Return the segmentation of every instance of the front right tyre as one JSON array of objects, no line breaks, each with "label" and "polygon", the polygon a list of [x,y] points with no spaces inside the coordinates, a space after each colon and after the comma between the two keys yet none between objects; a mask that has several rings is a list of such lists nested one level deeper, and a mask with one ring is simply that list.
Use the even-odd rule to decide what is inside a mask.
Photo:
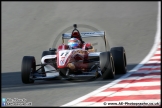
[{"label": "front right tyre", "polygon": [[114,64],[113,57],[111,53],[112,52],[107,51],[109,52],[104,52],[100,53],[100,67],[101,71],[103,80],[104,79],[114,79],[115,77],[115,69]]},{"label": "front right tyre", "polygon": [[24,56],[22,60],[21,73],[22,82],[25,84],[34,83],[33,76],[33,75],[36,70],[36,64],[35,57],[31,56]]}]

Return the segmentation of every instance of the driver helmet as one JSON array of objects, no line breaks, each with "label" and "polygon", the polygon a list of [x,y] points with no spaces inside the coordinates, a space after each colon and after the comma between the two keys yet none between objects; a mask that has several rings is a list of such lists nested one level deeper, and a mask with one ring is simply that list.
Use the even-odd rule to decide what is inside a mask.
[{"label": "driver helmet", "polygon": [[80,40],[79,40],[76,38],[72,38],[68,40],[68,43],[69,47],[73,49],[80,48],[80,42],[81,44]]}]

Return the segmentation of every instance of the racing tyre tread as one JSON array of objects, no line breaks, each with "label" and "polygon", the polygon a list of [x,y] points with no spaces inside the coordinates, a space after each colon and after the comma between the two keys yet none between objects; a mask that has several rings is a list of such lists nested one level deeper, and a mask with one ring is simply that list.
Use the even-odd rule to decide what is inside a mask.
[{"label": "racing tyre tread", "polygon": [[124,47],[114,47],[112,48],[111,48],[110,52],[112,53],[114,60],[114,64],[116,72],[116,74],[126,74],[127,72],[127,66],[126,53]]},{"label": "racing tyre tread", "polygon": [[[35,57],[31,56],[24,56],[22,60],[21,73],[22,82],[25,84],[34,83],[34,81],[35,80],[31,79],[30,78],[31,73],[33,73],[36,71],[36,64]],[[32,72],[31,72],[31,68],[33,68]]]},{"label": "racing tyre tread", "polygon": [[115,77],[115,70],[113,58],[112,54],[108,51],[109,52],[104,52],[100,53],[100,65],[102,76],[102,77],[104,80],[107,79],[114,79]]}]

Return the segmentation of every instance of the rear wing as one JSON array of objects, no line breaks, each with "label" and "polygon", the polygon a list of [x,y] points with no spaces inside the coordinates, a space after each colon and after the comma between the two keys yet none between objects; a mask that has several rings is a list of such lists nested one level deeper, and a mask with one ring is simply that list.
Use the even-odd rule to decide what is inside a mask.
[{"label": "rear wing", "polygon": [[[104,39],[106,50],[107,48],[107,42],[105,34],[105,31],[96,31],[92,32],[80,32],[81,37],[83,38],[96,37],[103,37]],[[71,34],[73,33],[65,33],[63,34],[62,35],[62,43],[64,43],[64,39],[70,39],[71,38]]]},{"label": "rear wing", "polygon": [[[95,31],[93,32],[80,32],[80,34],[82,38],[95,37],[104,37],[105,36],[105,32],[103,31]],[[71,33],[64,33],[63,35],[62,33],[62,38],[65,39],[70,39],[71,37]]]}]

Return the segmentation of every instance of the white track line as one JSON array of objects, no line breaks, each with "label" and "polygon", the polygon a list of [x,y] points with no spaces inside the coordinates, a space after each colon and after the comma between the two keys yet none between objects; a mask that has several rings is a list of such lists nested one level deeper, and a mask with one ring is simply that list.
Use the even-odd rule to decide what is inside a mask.
[{"label": "white track line", "polygon": [[161,94],[161,91],[159,90],[139,90],[135,91],[121,91],[119,92],[115,91],[105,92],[101,92],[91,97],[95,97],[98,96],[96,97],[101,96],[106,96],[110,97],[117,96],[125,96],[138,95],[143,95],[150,94],[148,95],[153,94]]},{"label": "white track line", "polygon": [[[150,73],[156,73],[157,72],[158,73],[162,71],[160,70],[151,70],[147,71],[144,71],[136,73],[134,74],[145,74],[146,75]],[[143,76],[142,75],[142,77],[143,77]]]},{"label": "white track line", "polygon": [[145,82],[132,83],[132,84],[129,83],[117,84],[110,88],[114,88],[125,87],[125,88],[132,87],[145,86],[156,86],[161,85],[160,81],[155,81],[157,82],[148,82],[150,83],[146,82]]},{"label": "white track line", "polygon": [[161,54],[161,51],[156,51],[155,54]]},{"label": "white track line", "polygon": [[159,45],[158,48],[161,48],[161,45]]},{"label": "white track line", "polygon": [[139,80],[147,78],[161,78],[161,75],[152,75],[150,76],[141,76],[143,77],[139,76],[134,76],[128,77],[122,80],[122,81],[127,80]]},{"label": "white track line", "polygon": [[92,96],[102,91],[107,88],[117,84],[119,82],[127,77],[131,74],[135,72],[148,61],[149,61],[149,59],[153,56],[155,52],[161,54],[160,53],[160,50],[159,52],[156,52],[157,48],[159,44],[160,40],[161,32],[160,33],[161,27],[161,2],[158,2],[158,9],[157,24],[157,30],[154,43],[152,48],[148,55],[134,68],[125,75],[114,81],[106,85],[101,87],[94,91],[90,92],[90,93],[79,98],[66,104],[62,105],[63,106],[71,106],[80,102],[91,96]]},{"label": "white track line", "polygon": [[161,61],[149,61],[146,63],[161,63]]},{"label": "white track line", "polygon": [[[132,77],[128,77],[120,81],[127,80],[135,80],[140,78],[142,77],[140,76],[130,76]],[[145,76],[141,78],[145,78],[144,77],[146,78],[150,78],[150,76]],[[160,77],[158,76],[156,75],[156,77]],[[155,76],[155,75],[154,74],[154,76]],[[111,85],[111,87],[112,87],[112,86]]]},{"label": "white track line", "polygon": [[[161,64],[161,61],[158,61],[154,63],[153,64],[157,64],[155,65],[160,64]],[[152,65],[152,63],[148,63],[149,61],[144,65],[150,65],[151,64]]]},{"label": "white track line", "polygon": [[143,66],[139,69],[150,68],[160,68],[162,66],[160,65],[158,66]]},{"label": "white track line", "polygon": [[154,56],[149,59],[161,59],[161,56]]}]

